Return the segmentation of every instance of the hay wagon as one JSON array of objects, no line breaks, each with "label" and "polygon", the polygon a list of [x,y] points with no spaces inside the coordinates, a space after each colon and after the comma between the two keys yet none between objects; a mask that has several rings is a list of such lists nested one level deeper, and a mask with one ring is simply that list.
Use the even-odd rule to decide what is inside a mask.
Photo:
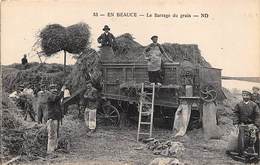
[{"label": "hay wagon", "polygon": [[[182,62],[164,63],[162,72],[163,76],[163,86],[156,86],[154,105],[155,107],[155,117],[166,119],[172,119],[176,110],[178,107],[181,99],[186,99],[192,106],[192,122],[199,123],[201,122],[202,108],[202,102],[220,101],[225,97],[221,89],[221,69],[200,66],[199,64],[193,64],[192,62],[183,60]],[[139,95],[141,88],[141,83],[148,82],[148,77],[147,64],[142,62],[102,62],[102,67],[103,87],[102,94],[106,99],[110,101],[114,111],[117,111],[117,118],[113,116],[114,123],[119,123],[120,119],[120,114],[126,114],[130,116],[137,116],[138,111]],[[100,113],[101,118],[109,117],[109,114],[104,111]]]},{"label": "hay wagon", "polygon": [[[195,57],[192,59],[184,59],[171,63],[164,63],[162,68],[163,82],[162,86],[156,86],[154,102],[155,112],[154,118],[160,118],[171,122],[175,112],[179,105],[181,99],[186,99],[192,106],[192,112],[191,119],[196,123],[201,123],[202,107],[203,102],[218,101],[222,100],[225,97],[221,89],[221,69],[203,66],[195,61],[199,61]],[[116,125],[125,120],[125,118],[137,117],[142,83],[148,82],[147,62],[143,60],[135,60],[113,61],[111,50],[110,50],[101,55],[102,87],[101,95],[102,97],[100,105],[97,112],[97,120],[109,122],[109,124]],[[67,102],[67,105],[78,101],[85,89],[79,89]],[[138,49],[138,53],[143,51]]]}]

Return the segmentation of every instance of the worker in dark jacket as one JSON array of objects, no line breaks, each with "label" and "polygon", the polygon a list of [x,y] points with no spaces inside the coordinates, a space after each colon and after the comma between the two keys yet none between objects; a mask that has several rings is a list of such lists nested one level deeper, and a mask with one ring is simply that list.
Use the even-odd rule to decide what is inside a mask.
[{"label": "worker in dark jacket", "polygon": [[252,88],[253,92],[251,98],[251,100],[257,104],[260,109],[260,93],[259,95],[260,88],[259,87],[255,87],[255,86]]},{"label": "worker in dark jacket", "polygon": [[63,97],[63,93],[64,89],[62,89],[60,93],[58,92],[57,87],[56,85],[52,84],[50,86],[50,92],[48,93],[47,100],[47,107],[48,111],[47,122],[48,138],[47,153],[50,153],[57,149],[58,145],[58,141],[59,125],[59,120],[60,122],[63,116],[62,115],[60,102],[62,97]]},{"label": "worker in dark jacket", "polygon": [[[235,121],[234,120],[234,124],[239,124],[239,137],[244,135],[245,141],[246,142],[243,142],[239,141],[239,151],[241,154],[246,153],[255,153],[254,149],[254,145],[256,141],[259,137],[260,119],[260,110],[256,103],[250,100],[251,96],[251,93],[247,91],[242,91],[242,93],[243,101],[242,101],[236,105],[234,111],[237,117]],[[248,147],[245,151],[245,149],[243,146],[244,146],[247,145]],[[251,150],[247,150],[247,149],[249,149]]]},{"label": "worker in dark jacket", "polygon": [[148,72],[149,82],[154,83],[158,85],[161,85],[162,83],[161,66],[162,68],[162,56],[165,56],[171,63],[172,61],[167,55],[163,48],[158,42],[158,36],[152,36],[151,39],[153,42],[145,48],[145,52],[146,56],[145,58],[148,62]]},{"label": "worker in dark jacket", "polygon": [[105,25],[103,29],[104,33],[103,33],[99,36],[97,40],[98,42],[99,43],[100,43],[102,47],[105,46],[107,46],[112,47],[115,42],[115,38],[113,34],[109,32],[110,30],[109,26],[107,25]]},{"label": "worker in dark jacket", "polygon": [[235,124],[253,124],[260,128],[260,111],[258,106],[257,105],[257,104],[250,100],[251,94],[250,92],[246,91],[242,91],[242,93],[243,101],[239,102],[235,107],[234,111],[235,115],[236,113],[237,119],[235,122]]},{"label": "worker in dark jacket", "polygon": [[28,64],[27,55],[25,54],[23,58],[21,60],[22,65],[24,65]]}]

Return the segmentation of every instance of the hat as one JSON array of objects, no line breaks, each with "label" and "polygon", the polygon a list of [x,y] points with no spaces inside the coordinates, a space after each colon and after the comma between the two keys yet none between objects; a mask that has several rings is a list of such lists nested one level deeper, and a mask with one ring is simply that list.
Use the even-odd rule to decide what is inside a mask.
[{"label": "hat", "polygon": [[56,89],[57,87],[57,85],[55,84],[50,84],[49,87],[49,89]]},{"label": "hat", "polygon": [[58,94],[58,90],[55,88],[51,89],[50,88],[50,92],[54,94]]},{"label": "hat", "polygon": [[253,86],[252,89],[255,90],[260,90],[260,88],[255,86]]},{"label": "hat", "polygon": [[22,84],[20,84],[15,88],[20,89],[24,89],[25,86]]},{"label": "hat", "polygon": [[103,31],[108,30],[110,30],[109,26],[107,25],[105,25],[103,29]]},{"label": "hat", "polygon": [[249,91],[243,90],[242,93],[243,94],[251,95],[251,93]]},{"label": "hat", "polygon": [[56,87],[58,85],[54,84],[50,84],[49,87]]},{"label": "hat", "polygon": [[151,37],[151,40],[153,40],[153,38],[157,38],[159,37],[155,35]]},{"label": "hat", "polygon": [[22,87],[23,89],[24,85],[25,84],[19,84],[18,87]]}]

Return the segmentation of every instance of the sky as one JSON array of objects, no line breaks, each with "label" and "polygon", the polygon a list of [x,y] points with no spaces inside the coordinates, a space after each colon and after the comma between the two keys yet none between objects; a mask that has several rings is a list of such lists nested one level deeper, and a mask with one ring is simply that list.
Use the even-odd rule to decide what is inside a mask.
[{"label": "sky", "polygon": [[[98,45],[96,39],[100,34],[104,25],[110,25],[112,33],[116,36],[125,33],[129,33],[133,35],[136,41],[144,45],[149,44],[151,35],[158,35],[160,44],[166,42],[185,44],[198,44],[200,50],[203,57],[215,67],[222,69],[222,75],[229,76],[260,76],[260,0],[236,0],[235,4],[233,0],[161,0],[139,1],[135,0],[129,1],[123,0],[119,1],[111,0],[110,1],[104,0],[54,0],[6,0],[1,3],[1,64],[19,63],[21,58],[25,53],[29,55],[29,61],[39,61],[39,59],[32,50],[32,46],[35,42],[40,30],[48,24],[56,23],[67,26],[80,22],[86,22],[91,28],[91,47],[96,49]],[[230,88],[236,87],[243,88],[250,88],[254,85],[260,86],[260,83],[249,83],[237,81],[223,81],[223,86]],[[147,14],[152,14],[178,14],[179,16],[183,14],[199,15],[199,17],[185,18],[170,18],[146,17]],[[121,17],[93,16],[94,11],[105,15],[109,12],[120,13],[134,13],[146,15],[135,17]],[[49,63],[63,63],[63,58],[61,53],[45,61]],[[75,61],[69,55],[68,63],[72,65]],[[209,18],[201,18],[200,15],[207,12]]]}]

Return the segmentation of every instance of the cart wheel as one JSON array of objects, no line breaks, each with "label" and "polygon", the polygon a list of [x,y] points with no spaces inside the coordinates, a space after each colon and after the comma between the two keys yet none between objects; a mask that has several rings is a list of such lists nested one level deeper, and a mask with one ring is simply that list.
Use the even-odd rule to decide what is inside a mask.
[{"label": "cart wheel", "polygon": [[103,108],[100,108],[97,112],[97,123],[98,125],[102,125],[109,126],[107,125],[117,126],[119,123],[120,119],[120,115],[118,109],[113,106],[109,104],[106,104],[101,107]]},{"label": "cart wheel", "polygon": [[207,86],[203,86],[200,91],[200,95],[202,100],[206,102],[210,102],[215,101],[217,97],[217,93],[214,87],[210,85],[205,85]]}]

